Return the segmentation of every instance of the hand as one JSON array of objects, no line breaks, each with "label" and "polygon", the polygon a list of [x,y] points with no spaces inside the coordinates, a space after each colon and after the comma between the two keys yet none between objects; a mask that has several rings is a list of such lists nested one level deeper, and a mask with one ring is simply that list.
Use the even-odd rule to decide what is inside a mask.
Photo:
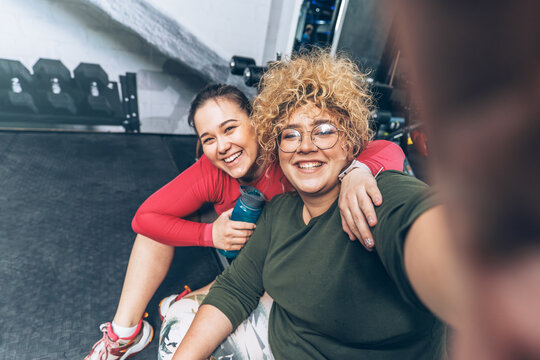
[{"label": "hand", "polygon": [[221,214],[213,223],[212,234],[213,243],[215,248],[221,249],[229,251],[234,250],[240,250],[245,244],[252,234],[256,226],[251,223],[230,220],[233,209],[231,209]]},{"label": "hand", "polygon": [[366,249],[370,250],[374,247],[374,243],[370,228],[376,225],[377,220],[373,204],[377,206],[382,205],[382,196],[378,188],[377,183],[370,170],[362,168],[355,168],[343,178],[338,202],[340,210],[343,229],[348,235],[351,240],[359,239]]}]

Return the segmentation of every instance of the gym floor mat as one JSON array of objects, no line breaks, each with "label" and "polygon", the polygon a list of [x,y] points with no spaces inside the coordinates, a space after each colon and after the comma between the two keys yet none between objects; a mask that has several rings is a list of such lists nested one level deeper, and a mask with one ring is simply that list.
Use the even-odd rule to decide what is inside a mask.
[{"label": "gym floor mat", "polygon": [[[0,131],[0,307],[2,319],[0,323],[0,359],[35,360],[82,359],[101,336],[98,324],[112,320],[120,294],[128,259],[135,235],[131,228],[131,220],[138,206],[152,193],[173,178],[194,160],[195,138],[191,136],[177,136],[126,134],[39,132]],[[212,281],[222,268],[214,250],[210,248],[185,247],[177,248],[171,271],[147,307],[155,332],[152,344],[135,359],[156,359],[160,322],[156,307],[163,297],[181,290],[185,283],[196,289]]]}]

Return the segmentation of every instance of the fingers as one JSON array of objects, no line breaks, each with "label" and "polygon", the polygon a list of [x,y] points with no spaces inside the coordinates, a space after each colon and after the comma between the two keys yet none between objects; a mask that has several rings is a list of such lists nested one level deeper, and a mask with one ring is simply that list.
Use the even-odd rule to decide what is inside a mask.
[{"label": "fingers", "polygon": [[243,248],[248,240],[249,240],[249,237],[234,237],[232,238],[228,238],[224,243],[221,248],[224,250],[229,250],[227,251],[234,250],[239,250]]},{"label": "fingers", "polygon": [[223,250],[232,251],[237,251],[242,249],[244,245],[232,245],[230,246],[226,249]]},{"label": "fingers", "polygon": [[342,223],[342,225],[344,232],[348,235],[350,240],[353,241],[356,239],[356,238],[351,230],[347,224],[347,222],[344,217],[343,214],[340,214]]},{"label": "fingers", "polygon": [[359,239],[362,244],[367,250],[371,250],[374,246],[373,237],[365,215],[373,222],[375,218],[375,212],[370,199],[364,191],[364,196],[359,199],[355,194],[342,194],[339,204],[341,215],[343,228],[351,240],[355,238]]},{"label": "fingers", "polygon": [[[366,186],[366,191],[369,196],[373,202],[374,205],[379,206],[382,204],[382,195],[379,189],[375,180],[372,180],[374,181],[368,183]],[[376,216],[375,218],[375,223],[376,221]]]},{"label": "fingers", "polygon": [[371,227],[375,226],[377,222],[376,219],[376,215],[374,206],[371,200],[367,195],[367,192],[362,195],[358,196],[356,203],[351,204],[350,210],[355,221],[366,221]]},{"label": "fingers", "polygon": [[253,233],[253,230],[245,229],[231,229],[226,233],[226,237],[229,238],[233,239],[238,238],[250,238]]},{"label": "fingers", "polygon": [[255,224],[230,220],[230,216],[232,213],[232,209],[231,209],[221,214],[215,222],[212,231],[214,247],[225,250],[238,250],[242,248],[252,235],[255,228]]},{"label": "fingers", "polygon": [[241,230],[243,229],[253,231],[256,227],[256,225],[252,223],[238,221],[230,220],[230,227],[233,229],[237,230]]},{"label": "fingers", "polygon": [[[353,220],[353,216],[351,216],[350,212],[346,211],[344,212],[348,214],[344,214],[342,211],[342,222],[344,231],[348,234],[350,239],[353,240],[357,238],[367,250],[371,251],[374,245],[372,234],[366,221],[364,217],[358,218]],[[349,231],[346,230],[346,226],[347,227]],[[352,237],[351,233],[352,231]]]},{"label": "fingers", "polygon": [[342,224],[344,231],[348,234],[350,239],[353,240],[356,238],[360,238],[359,236],[360,234],[357,229],[355,223],[351,210],[352,207],[351,204],[354,203],[353,198],[354,196],[350,194],[341,194],[340,199],[338,204],[340,209],[340,213],[342,220]]},{"label": "fingers", "polygon": [[363,216],[359,217],[354,217],[355,221],[354,223],[358,233],[355,233],[358,239],[361,239],[362,243],[367,250],[371,250],[374,246],[373,237],[370,230],[369,226],[365,218]]}]

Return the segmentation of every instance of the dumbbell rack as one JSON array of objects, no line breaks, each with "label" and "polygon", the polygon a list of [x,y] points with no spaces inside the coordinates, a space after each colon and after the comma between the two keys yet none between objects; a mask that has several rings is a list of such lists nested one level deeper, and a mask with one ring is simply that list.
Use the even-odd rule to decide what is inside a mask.
[{"label": "dumbbell rack", "polygon": [[128,73],[120,76],[120,90],[117,82],[110,81],[106,72],[97,64],[81,63],[74,69],[74,77],[60,60],[39,59],[33,67],[33,74],[18,60],[0,59],[0,127],[16,127],[25,128],[36,126],[56,128],[60,125],[75,125],[96,126],[103,125],[122,126],[126,132],[140,132],[140,126],[137,92],[136,73]]}]

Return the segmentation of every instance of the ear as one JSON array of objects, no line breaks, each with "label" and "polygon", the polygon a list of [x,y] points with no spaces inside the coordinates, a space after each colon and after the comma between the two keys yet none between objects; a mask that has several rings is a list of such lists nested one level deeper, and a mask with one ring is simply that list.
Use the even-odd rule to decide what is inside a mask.
[{"label": "ear", "polygon": [[354,158],[355,160],[354,151],[355,147],[347,143],[342,145],[343,150],[346,152],[346,157],[347,161],[351,162]]},{"label": "ear", "polygon": [[351,148],[350,146],[347,153],[347,160],[350,162],[355,159],[354,153]]}]

